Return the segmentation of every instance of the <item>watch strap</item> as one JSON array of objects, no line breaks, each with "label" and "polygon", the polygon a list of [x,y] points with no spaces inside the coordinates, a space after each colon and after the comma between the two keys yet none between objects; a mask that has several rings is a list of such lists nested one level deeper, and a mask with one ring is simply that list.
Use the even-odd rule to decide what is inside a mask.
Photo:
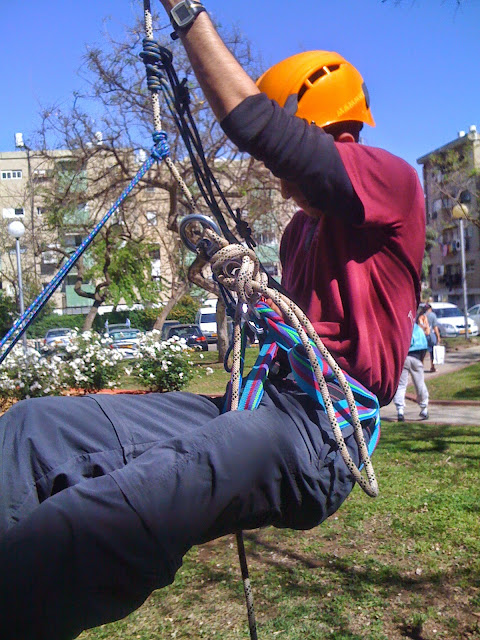
[{"label": "watch strap", "polygon": [[188,9],[190,13],[190,20],[184,25],[180,25],[175,18],[173,10],[170,13],[170,20],[174,30],[170,35],[173,40],[175,40],[179,38],[180,33],[186,33],[195,21],[198,15],[206,10],[202,3],[198,0],[183,0],[176,5],[173,9],[179,5],[182,5]]}]

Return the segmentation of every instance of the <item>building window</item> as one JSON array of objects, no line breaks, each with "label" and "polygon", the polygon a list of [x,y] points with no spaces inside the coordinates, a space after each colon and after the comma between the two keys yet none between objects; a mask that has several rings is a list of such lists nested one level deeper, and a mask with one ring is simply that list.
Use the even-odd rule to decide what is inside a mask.
[{"label": "building window", "polygon": [[278,245],[275,233],[271,231],[263,231],[256,234],[255,238],[259,245],[274,246]]},{"label": "building window", "polygon": [[276,264],[272,263],[264,263],[263,266],[265,269],[266,273],[270,275],[271,276],[277,276],[278,274],[278,268]]},{"label": "building window", "polygon": [[83,240],[82,235],[76,234],[69,234],[65,235],[65,247],[68,248],[77,248],[81,245],[82,241]]},{"label": "building window", "polygon": [[161,279],[161,267],[160,252],[160,248],[152,248],[149,252],[149,256],[151,260],[151,275],[153,281]]},{"label": "building window", "polygon": [[38,216],[42,216],[45,212],[45,209],[42,207],[37,206],[36,208],[36,212]]},{"label": "building window", "polygon": [[1,172],[1,179],[4,180],[17,179],[21,179],[22,177],[22,170],[7,170]]},{"label": "building window", "polygon": [[[55,251],[51,250],[49,251],[45,251],[41,253],[40,271],[41,275],[52,275],[56,272],[58,264],[60,260],[60,255]],[[51,247],[54,248],[54,245]]]},{"label": "building window", "polygon": [[152,211],[145,213],[148,224],[153,225],[157,225],[157,215],[155,212],[151,212]]},{"label": "building window", "polygon": [[17,216],[22,216],[24,215],[24,211],[23,207],[19,207],[21,208],[15,208],[14,211],[14,215]]}]

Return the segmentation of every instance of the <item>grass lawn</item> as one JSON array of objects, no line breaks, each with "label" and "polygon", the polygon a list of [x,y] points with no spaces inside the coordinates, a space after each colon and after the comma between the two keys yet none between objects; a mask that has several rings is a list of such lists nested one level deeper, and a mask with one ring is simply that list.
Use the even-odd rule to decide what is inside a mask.
[{"label": "grass lawn", "polygon": [[[427,384],[431,400],[449,400],[480,401],[480,363],[476,363],[457,371],[453,374],[430,378],[426,377]],[[411,391],[413,392],[413,386]]]},{"label": "grass lawn", "polygon": [[[396,424],[386,424],[373,461],[380,484],[380,496],[375,500],[366,497],[358,487],[338,512],[317,528],[304,532],[268,528],[247,533],[246,545],[254,591],[260,639],[283,638],[290,640],[394,640],[408,638],[415,640],[460,640],[480,638],[480,493],[478,479],[480,471],[480,428],[449,426],[439,428],[409,422],[408,428],[399,429]],[[143,606],[124,620],[82,633],[81,640],[156,640],[170,638],[208,639],[249,638],[234,538],[226,537],[190,551],[172,586],[153,593]]]},{"label": "grass lawn", "polygon": [[[203,394],[220,394],[224,392],[226,386],[230,379],[230,374],[225,371],[223,363],[217,362],[218,355],[218,351],[208,351],[201,354],[195,354],[192,359],[196,363],[197,369],[197,373],[186,389],[191,392]],[[249,373],[258,355],[258,346],[253,346],[245,350],[245,363],[244,367],[245,375]],[[213,369],[213,374],[205,375],[206,368]]]}]

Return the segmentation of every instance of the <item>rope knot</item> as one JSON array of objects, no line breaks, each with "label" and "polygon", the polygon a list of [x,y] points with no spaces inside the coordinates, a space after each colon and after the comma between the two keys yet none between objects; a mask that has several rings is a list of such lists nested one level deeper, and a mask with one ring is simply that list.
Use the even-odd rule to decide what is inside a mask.
[{"label": "rope knot", "polygon": [[155,131],[152,135],[154,143],[154,147],[151,152],[152,157],[154,157],[158,161],[163,160],[170,152],[168,141],[167,133],[164,131]]},{"label": "rope knot", "polygon": [[153,93],[158,93],[161,88],[161,84],[163,77],[161,70],[165,62],[165,55],[161,46],[154,40],[147,38],[143,38],[143,50],[139,55],[145,64],[148,89]]}]

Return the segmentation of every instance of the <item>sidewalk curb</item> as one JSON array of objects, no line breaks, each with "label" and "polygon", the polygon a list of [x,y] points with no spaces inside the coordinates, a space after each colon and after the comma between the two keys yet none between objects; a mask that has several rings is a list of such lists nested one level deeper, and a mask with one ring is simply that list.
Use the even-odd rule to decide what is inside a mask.
[{"label": "sidewalk curb", "polygon": [[[467,400],[434,400],[430,399],[429,402],[430,405],[456,406],[480,406],[480,401],[472,400],[471,401]],[[413,402],[416,402],[416,396],[410,394],[406,394],[405,398]]]}]

